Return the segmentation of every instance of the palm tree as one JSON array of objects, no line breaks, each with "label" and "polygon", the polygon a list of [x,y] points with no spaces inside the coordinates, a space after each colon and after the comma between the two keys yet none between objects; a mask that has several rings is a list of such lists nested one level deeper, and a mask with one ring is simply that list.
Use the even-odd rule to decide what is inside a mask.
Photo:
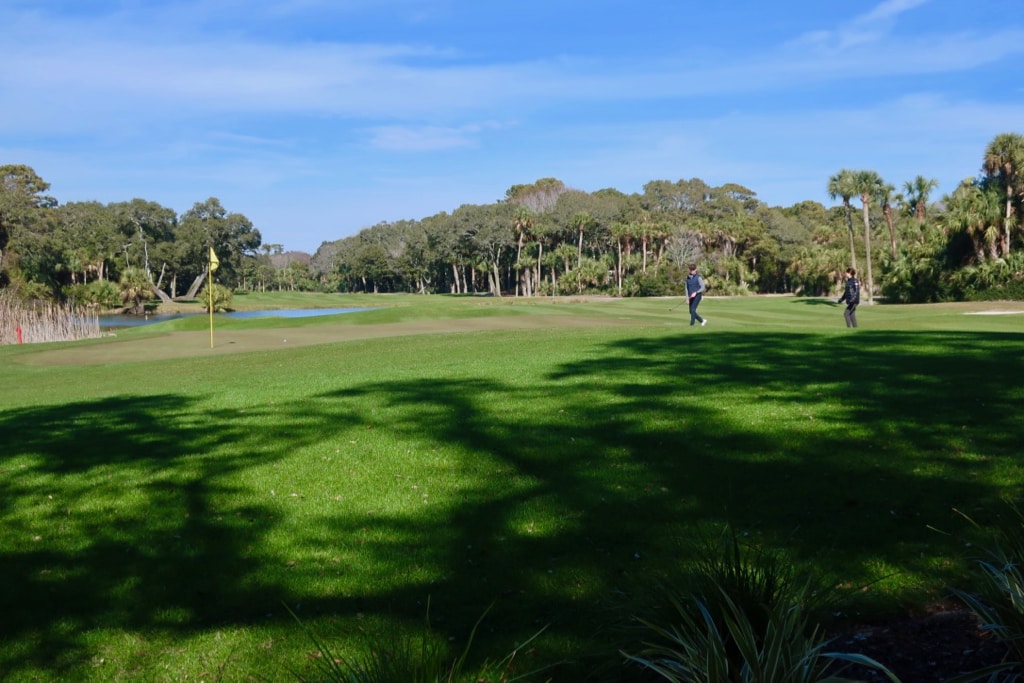
[{"label": "palm tree", "polygon": [[987,146],[983,162],[983,169],[989,178],[997,178],[1005,190],[1005,210],[1001,240],[1001,252],[1004,258],[1010,254],[1010,240],[1015,194],[1024,177],[1024,136],[1014,133],[1004,133],[996,136]]},{"label": "palm tree", "polygon": [[897,243],[893,224],[892,209],[893,194],[896,189],[890,184],[884,183],[879,186],[876,195],[882,209],[890,235],[891,257],[895,260],[897,257]]},{"label": "palm tree", "polygon": [[856,270],[857,266],[854,238],[852,223],[850,199],[857,193],[855,186],[855,175],[853,171],[847,169],[843,169],[829,179],[827,191],[829,195],[833,200],[841,197],[846,214],[850,246],[850,263],[852,268]]},{"label": "palm tree", "polygon": [[142,314],[145,310],[145,301],[150,298],[152,291],[152,281],[144,269],[137,267],[127,267],[120,277],[120,293],[122,300],[129,311],[135,314]]},{"label": "palm tree", "polygon": [[513,220],[513,226],[517,234],[517,250],[515,268],[518,274],[516,286],[516,296],[519,296],[521,289],[521,285],[525,285],[525,271],[521,270],[522,250],[525,238],[534,224],[532,213],[526,207],[518,207],[515,212]]},{"label": "palm tree", "polygon": [[[544,247],[545,241],[554,231],[550,223],[538,219],[531,227],[531,234],[535,238],[538,249],[536,260],[536,269],[534,281],[538,287],[542,282],[542,267],[544,264]],[[552,271],[552,282],[554,285],[554,274]]]},{"label": "palm tree", "polygon": [[616,287],[619,295],[622,296],[622,288],[625,266],[625,261],[629,254],[631,241],[637,232],[637,227],[635,223],[627,222],[618,222],[611,225],[611,232],[615,242],[616,257],[615,264],[615,271]]},{"label": "palm tree", "polygon": [[964,232],[970,237],[974,252],[974,260],[978,263],[984,262],[987,258],[993,260],[997,258],[996,247],[999,237],[998,223],[1000,218],[1001,208],[997,193],[987,189],[974,179],[968,179],[963,181],[954,193],[947,200],[948,208],[945,215],[945,220],[951,230]]},{"label": "palm tree", "polygon": [[914,212],[919,224],[923,224],[925,220],[926,209],[929,196],[932,191],[938,187],[938,181],[935,179],[927,179],[923,176],[919,175],[912,181],[905,181],[904,188],[907,197],[908,205]]},{"label": "palm tree", "polygon": [[861,170],[854,173],[853,185],[862,202],[862,211],[865,235],[866,280],[867,304],[873,303],[873,288],[871,254],[870,229],[869,211],[872,197],[876,195],[884,182],[877,172],[869,170]]},{"label": "palm tree", "polygon": [[[572,272],[572,266],[571,262],[573,257],[578,257],[578,253],[575,246],[566,242],[556,246],[552,253],[556,260],[561,262],[563,269],[563,277]],[[552,267],[552,284],[556,287],[555,272],[556,268]],[[577,258],[578,265],[581,265],[581,260]],[[554,293],[558,293],[556,288]]]},{"label": "palm tree", "polygon": [[594,221],[588,212],[584,211],[580,211],[575,214],[572,219],[571,224],[578,234],[577,269],[582,265],[582,249],[584,236],[584,232],[592,226]]}]

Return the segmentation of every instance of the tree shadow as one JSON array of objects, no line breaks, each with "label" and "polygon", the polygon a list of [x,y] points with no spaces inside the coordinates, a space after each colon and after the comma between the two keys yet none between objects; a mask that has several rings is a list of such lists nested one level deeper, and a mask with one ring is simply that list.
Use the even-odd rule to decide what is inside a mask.
[{"label": "tree shadow", "polygon": [[[420,377],[347,385],[292,402],[262,405],[242,415],[226,410],[203,413],[197,399],[177,395],[135,396],[5,411],[0,418],[6,444],[0,466],[0,513],[20,526],[21,546],[0,550],[6,580],[0,587],[4,639],[33,643],[23,657],[43,668],[88,657],[80,632],[108,627],[186,634],[221,624],[259,624],[283,602],[302,603],[304,615],[371,613],[422,623],[428,597],[435,626],[463,638],[490,604],[494,606],[480,635],[483,652],[496,652],[550,624],[551,645],[594,637],[608,622],[609,598],[693,558],[695,538],[728,524],[852,585],[868,585],[889,571],[946,581],[933,558],[956,556],[958,539],[931,531],[952,525],[956,509],[974,510],[1006,494],[1005,474],[1017,467],[1024,397],[1013,379],[1024,376],[1019,334],[866,332],[853,338],[784,334],[636,338],[595,346],[585,357],[550,368],[539,379],[497,378],[424,371]],[[238,495],[247,468],[284,461],[306,445],[345,443],[368,426],[387,431],[389,447],[412,450],[437,472],[421,495],[431,497],[420,512],[323,512],[303,526],[294,544],[309,556],[334,545],[363,558],[358,567],[402,567],[398,575],[322,575],[322,568],[298,566],[287,576],[267,570],[259,545],[282,521],[282,509]],[[137,500],[112,526],[91,523],[89,513],[127,497]],[[839,408],[822,409],[822,395],[841,396]],[[58,478],[65,500],[46,499]],[[390,468],[386,451],[366,465]]]},{"label": "tree shadow", "polygon": [[[793,558],[855,587],[872,585],[894,572],[941,584],[955,575],[936,573],[935,557],[955,557],[962,541],[934,531],[957,524],[956,509],[971,509],[1006,492],[993,471],[1016,457],[1022,429],[1017,416],[1024,402],[1005,376],[1020,376],[1021,360],[1012,356],[1020,337],[994,334],[945,334],[929,343],[955,348],[962,362],[950,368],[946,352],[927,352],[919,334],[874,333],[854,340],[795,335],[716,335],[683,341],[635,339],[611,344],[588,359],[553,369],[543,386],[437,378],[366,385],[330,394],[348,404],[371,400],[405,408],[403,421],[389,427],[409,438],[436,444],[460,444],[464,457],[450,466],[466,473],[488,462],[478,488],[466,490],[453,513],[428,522],[388,521],[396,538],[431,538],[430,548],[413,556],[443,569],[445,580],[429,587],[441,609],[471,607],[450,621],[466,624],[489,603],[497,600],[503,631],[524,634],[541,622],[570,631],[597,627],[609,596],[645,578],[651,567],[681,566],[694,550],[692,539],[710,528],[732,525],[770,544],[784,546]],[[523,509],[557,514],[563,523],[533,535],[522,528]],[[734,417],[722,393],[747,402],[752,385],[762,413],[752,424],[743,409]],[[413,604],[426,588],[410,584],[409,591],[392,591],[375,604]],[[555,390],[562,396],[558,413],[535,413],[527,408]],[[353,534],[363,520],[339,518],[332,521],[336,536]],[[815,415],[823,392],[841,397],[840,409]],[[327,612],[357,607],[346,600],[327,600],[316,607]],[[491,405],[516,405],[521,413],[499,414]],[[370,549],[387,555],[393,548]]]},{"label": "tree shadow", "polygon": [[[85,657],[80,634],[98,628],[150,629],[179,632],[218,622],[253,618],[253,605],[262,602],[265,586],[247,587],[258,570],[245,551],[275,522],[272,515],[256,506],[239,505],[217,514],[213,501],[233,493],[232,477],[258,459],[276,459],[282,453],[261,447],[238,425],[218,415],[196,413],[188,396],[161,395],[145,397],[121,397],[49,407],[9,410],[0,415],[0,429],[7,441],[0,479],[0,511],[17,529],[20,545],[0,553],[6,576],[0,587],[4,639],[30,638],[35,648],[24,658],[43,667],[73,666]],[[224,442],[239,445],[235,452],[209,457]],[[118,510],[110,525],[111,509]]]},{"label": "tree shadow", "polygon": [[841,306],[845,307],[845,304],[838,304],[835,297],[800,297],[793,299],[792,303],[807,306],[817,306],[834,307]]}]

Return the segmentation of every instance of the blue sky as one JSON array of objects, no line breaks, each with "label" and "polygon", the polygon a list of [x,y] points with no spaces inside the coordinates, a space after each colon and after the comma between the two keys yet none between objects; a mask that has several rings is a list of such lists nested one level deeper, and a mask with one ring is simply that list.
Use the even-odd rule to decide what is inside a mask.
[{"label": "blue sky", "polygon": [[1006,1],[910,0],[850,2],[735,0],[726,4],[680,0],[278,0],[3,0],[0,9],[0,163],[30,164],[60,201],[152,199],[181,213],[210,196],[251,219],[267,242],[306,252],[381,221],[421,218],[464,205],[497,202],[510,186],[552,176],[588,193],[610,187],[632,194],[654,179],[700,178],[711,184],[740,183],[768,204],[786,206],[808,199],[828,204],[827,178],[843,167],[873,169],[898,188],[918,174],[939,180],[938,196],[979,171],[984,146],[999,132],[1024,132],[1024,13],[1008,11]]}]

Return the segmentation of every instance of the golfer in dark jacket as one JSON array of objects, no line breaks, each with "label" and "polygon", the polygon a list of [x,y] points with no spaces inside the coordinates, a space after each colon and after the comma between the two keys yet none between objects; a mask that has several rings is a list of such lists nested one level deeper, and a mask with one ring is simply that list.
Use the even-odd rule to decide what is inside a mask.
[{"label": "golfer in dark jacket", "polygon": [[690,325],[693,326],[696,322],[700,322],[701,326],[706,325],[706,320],[701,317],[697,312],[698,307],[702,299],[702,295],[706,290],[705,282],[697,270],[697,266],[691,264],[689,268],[689,274],[686,279],[686,289],[688,298],[690,315]]},{"label": "golfer in dark jacket", "polygon": [[844,314],[847,328],[857,328],[856,309],[859,303],[859,294],[860,284],[856,277],[855,269],[849,267],[846,271],[847,277],[843,296],[837,302],[841,304],[845,302],[847,304]]}]

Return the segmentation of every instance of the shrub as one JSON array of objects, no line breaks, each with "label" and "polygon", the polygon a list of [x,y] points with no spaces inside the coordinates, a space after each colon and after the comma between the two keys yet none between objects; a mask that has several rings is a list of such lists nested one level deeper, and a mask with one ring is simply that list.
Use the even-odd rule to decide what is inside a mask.
[{"label": "shrub", "polygon": [[637,274],[633,277],[637,296],[667,296],[684,295],[686,291],[685,287],[686,271],[672,263],[664,263],[656,270],[650,269],[647,274]]},{"label": "shrub", "polygon": [[752,271],[743,260],[735,257],[726,257],[711,263],[706,262],[702,265],[701,270],[707,282],[708,290],[719,296],[731,296],[748,295],[752,293],[751,287],[756,285],[757,273]]},{"label": "shrub", "polygon": [[102,309],[107,310],[117,308],[121,302],[119,287],[114,283],[108,280],[98,280],[85,284],[71,285],[65,288],[64,295],[73,305],[95,305]]},{"label": "shrub", "polygon": [[627,660],[671,682],[735,683],[741,682],[776,683],[800,683],[843,679],[836,677],[844,663],[855,663],[882,671],[891,681],[899,680],[883,666],[866,656],[825,651],[829,642],[810,623],[810,616],[823,599],[809,578],[798,576],[783,556],[772,552],[743,550],[734,535],[695,564],[692,575],[686,578],[681,591],[667,589],[663,595],[669,613],[659,618],[638,617],[646,635],[637,654],[623,653]]},{"label": "shrub", "polygon": [[883,262],[883,281],[880,292],[887,302],[900,303],[930,303],[944,300],[948,295],[942,280],[942,264],[937,253],[925,251],[919,246],[914,252],[900,254],[896,259],[886,258]]},{"label": "shrub", "polygon": [[[995,525],[991,532],[992,539],[989,548],[974,562],[974,591],[952,588],[953,594],[963,601],[981,622],[983,630],[991,632],[1008,647],[1008,657],[1004,663],[956,680],[963,681],[976,680],[1010,669],[1018,669],[1017,679],[1024,668],[1024,515],[1017,505],[1010,504],[1008,516]],[[980,526],[969,520],[980,530]]]},{"label": "shrub", "polygon": [[842,268],[837,265],[847,262],[848,255],[839,250],[826,250],[816,246],[803,248],[793,259],[788,270],[791,288],[794,293],[804,296],[825,296],[830,295],[839,279]]},{"label": "shrub", "polygon": [[[232,290],[225,286],[215,283],[211,286],[213,295],[212,299],[213,311],[224,311],[229,310],[232,300]],[[210,312],[210,291],[205,286],[198,296],[198,300],[202,302],[206,311]]]},{"label": "shrub", "polygon": [[1024,301],[1024,280],[1019,281],[1014,281],[988,289],[972,292],[968,299],[974,301]]},{"label": "shrub", "polygon": [[969,266],[953,272],[949,277],[951,288],[964,300],[1018,299],[1024,291],[1024,254],[1017,252],[1004,259],[998,259]]}]

